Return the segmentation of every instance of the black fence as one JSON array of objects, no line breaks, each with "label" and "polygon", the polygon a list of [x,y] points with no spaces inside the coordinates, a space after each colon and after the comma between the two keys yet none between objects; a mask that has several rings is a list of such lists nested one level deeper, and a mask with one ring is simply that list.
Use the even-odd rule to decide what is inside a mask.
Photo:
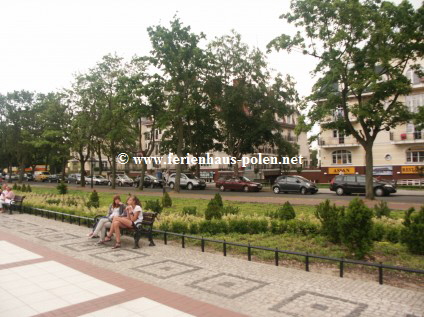
[{"label": "black fence", "polygon": [[[232,242],[228,242],[225,240],[218,240],[195,236],[158,230],[153,230],[154,233],[163,235],[163,239],[165,246],[168,242],[168,236],[181,237],[181,245],[184,249],[186,244],[186,239],[196,240],[201,242],[201,251],[205,252],[205,242],[222,244],[222,248],[223,256],[227,256],[227,247],[232,246],[246,248],[248,261],[252,261],[252,250],[260,250],[274,253],[274,264],[279,267],[280,255],[284,254],[304,257],[305,270],[310,272],[310,259],[319,259],[338,263],[339,267],[339,276],[344,278],[344,264],[350,264],[359,265],[367,267],[374,267],[378,269],[378,278],[379,284],[383,284],[383,270],[392,270],[420,274],[424,274],[424,270],[388,265],[381,263],[377,263],[348,259],[323,256],[307,253],[283,250],[259,246],[254,246],[250,244],[244,244]],[[31,214],[38,215],[59,221],[72,223],[91,227],[94,223],[94,218],[80,216],[44,209],[25,206],[12,206],[8,206],[9,212],[16,211]]]}]

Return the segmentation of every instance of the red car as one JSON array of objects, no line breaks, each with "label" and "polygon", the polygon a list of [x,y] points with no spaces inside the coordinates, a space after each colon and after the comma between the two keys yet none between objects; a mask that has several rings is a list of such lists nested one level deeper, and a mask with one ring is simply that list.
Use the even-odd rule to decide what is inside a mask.
[{"label": "red car", "polygon": [[232,176],[234,177],[228,176],[226,177],[220,178],[216,183],[216,187],[220,189],[220,191],[231,190],[235,190],[247,192],[254,191],[258,192],[262,189],[262,185],[260,183],[254,182],[253,182],[246,177],[242,176],[238,177]]}]

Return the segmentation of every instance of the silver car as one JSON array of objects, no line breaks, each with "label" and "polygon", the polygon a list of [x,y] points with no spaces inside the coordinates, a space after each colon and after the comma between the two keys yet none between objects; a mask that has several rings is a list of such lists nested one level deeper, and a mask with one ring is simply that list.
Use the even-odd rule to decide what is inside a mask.
[{"label": "silver car", "polygon": [[[109,184],[109,180],[108,180],[104,177],[101,175],[95,175],[93,178],[93,184],[98,185],[107,185]],[[85,180],[86,180],[86,184],[91,184],[92,178],[93,177],[86,177]]]},{"label": "silver car", "polygon": [[[134,181],[131,178],[124,174],[118,174],[120,175],[116,175],[115,184],[119,186],[133,186]],[[109,183],[109,184],[110,185],[111,185],[112,177]]]},{"label": "silver car", "polygon": [[[180,184],[181,188],[186,188],[189,190],[191,190],[195,188],[202,189],[204,190],[206,187],[206,182],[202,179],[200,179],[191,174],[189,174],[181,173]],[[176,174],[174,173],[169,176],[167,184],[172,190],[175,186],[175,178]]]}]

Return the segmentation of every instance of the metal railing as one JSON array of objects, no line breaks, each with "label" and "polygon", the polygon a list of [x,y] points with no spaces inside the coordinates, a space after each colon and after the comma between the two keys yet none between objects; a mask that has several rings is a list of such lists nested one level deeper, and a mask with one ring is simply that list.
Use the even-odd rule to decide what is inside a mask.
[{"label": "metal railing", "polygon": [[[280,255],[284,254],[304,257],[305,271],[310,272],[310,259],[319,259],[339,263],[339,276],[344,278],[344,268],[345,264],[352,264],[370,267],[374,267],[378,269],[378,278],[379,284],[383,285],[383,270],[385,269],[418,274],[424,274],[424,270],[403,267],[383,264],[382,262],[376,263],[350,259],[330,257],[313,254],[306,252],[299,252],[252,245],[233,242],[229,242],[225,240],[218,240],[195,236],[158,230],[154,229],[152,232],[163,235],[163,239],[165,246],[168,242],[168,236],[181,237],[181,245],[184,249],[186,245],[186,239],[190,239],[200,241],[201,251],[205,253],[205,243],[208,242],[222,244],[222,248],[223,256],[227,256],[227,247],[232,246],[246,248],[248,261],[252,261],[252,250],[258,250],[272,252],[274,253],[274,265],[279,266]],[[70,224],[74,223],[80,225],[84,223],[89,227],[94,224],[94,218],[69,214],[45,209],[26,206],[16,206],[13,205],[4,207],[9,208],[10,212],[14,210],[23,213],[27,213],[37,215],[64,222],[68,220]]]}]

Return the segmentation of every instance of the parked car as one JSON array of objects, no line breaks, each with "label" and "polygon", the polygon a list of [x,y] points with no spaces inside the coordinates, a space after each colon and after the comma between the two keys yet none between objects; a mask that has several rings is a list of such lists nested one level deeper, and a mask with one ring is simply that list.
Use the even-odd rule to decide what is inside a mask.
[{"label": "parked car", "polygon": [[31,173],[25,173],[24,175],[24,179],[26,179],[28,181],[34,181],[34,175]]},{"label": "parked car", "polygon": [[[93,184],[98,185],[109,185],[109,180],[104,177],[105,176],[99,175],[94,175],[93,180]],[[91,180],[92,176],[89,176],[85,178],[86,184],[91,184]]]},{"label": "parked car", "polygon": [[37,171],[35,172],[34,181],[39,181],[43,182],[47,181],[49,176],[50,176],[50,173],[45,171]]},{"label": "parked car", "polygon": [[[206,182],[202,179],[200,179],[191,174],[181,173],[180,181],[180,185],[182,188],[186,188],[190,190],[195,189],[193,188],[204,189],[206,188]],[[167,185],[172,189],[175,187],[175,177],[176,175],[177,174],[173,173],[169,176]]]},{"label": "parked car", "polygon": [[[134,182],[130,177],[125,174],[118,174],[117,176],[116,174],[115,184],[119,186],[133,186]],[[112,177],[109,181],[109,185],[113,184],[112,183]]]},{"label": "parked car", "polygon": [[68,175],[67,181],[68,183],[72,183],[79,184],[81,181],[81,174],[77,173],[78,174],[72,174]]},{"label": "parked car", "polygon": [[[157,188],[158,187],[162,188],[163,186],[163,180],[159,180],[157,177],[150,175],[145,175],[143,185],[145,187]],[[141,176],[137,176],[134,181],[133,187],[139,187],[140,181]]]},{"label": "parked car", "polygon": [[[365,175],[338,175],[331,180],[330,187],[330,191],[335,191],[337,195],[341,196],[340,195],[356,193],[365,193],[365,188],[366,180]],[[395,185],[385,181],[380,181],[374,178],[373,183],[374,194],[377,196],[387,196],[392,193],[396,193],[396,187]]]},{"label": "parked car", "polygon": [[282,175],[277,178],[274,183],[272,188],[274,193],[277,194],[281,192],[285,193],[294,192],[302,194],[314,194],[318,192],[318,189],[315,183],[301,176],[295,175]]},{"label": "parked car", "polygon": [[61,176],[62,175],[56,174],[52,174],[47,177],[47,181],[50,183],[56,182],[56,183],[60,182]]},{"label": "parked car", "polygon": [[255,191],[256,192],[260,191],[262,189],[262,185],[260,183],[254,182],[247,178],[248,177],[241,176],[237,177],[233,176],[226,176],[218,179],[216,183],[216,187],[220,189],[220,191],[231,190],[235,190],[247,192]]}]

